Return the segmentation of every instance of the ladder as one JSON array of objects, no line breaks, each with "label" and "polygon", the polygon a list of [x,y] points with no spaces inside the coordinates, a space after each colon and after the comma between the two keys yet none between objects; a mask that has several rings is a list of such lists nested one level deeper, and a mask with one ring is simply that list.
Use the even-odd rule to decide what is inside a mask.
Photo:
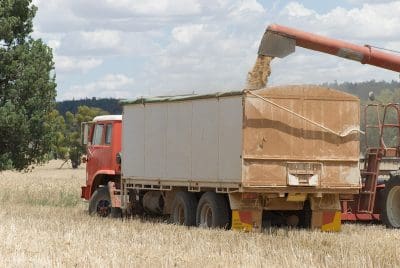
[{"label": "ladder", "polygon": [[382,153],[381,148],[368,148],[365,157],[364,168],[365,169],[361,170],[361,175],[363,179],[363,186],[360,192],[358,202],[358,213],[373,213],[375,201],[377,181],[379,173],[379,164],[382,157]]},{"label": "ladder", "polygon": [[[370,104],[365,107],[364,113],[365,131],[366,136],[365,141],[367,149],[366,150],[364,166],[361,171],[361,175],[363,179],[363,186],[360,192],[358,200],[358,213],[367,213],[372,214],[374,211],[378,176],[379,176],[379,165],[383,157],[400,157],[400,104],[394,104],[383,105],[379,104]],[[393,128],[397,129],[397,137],[395,145],[387,146],[384,138],[385,129],[389,129]],[[369,147],[368,138],[368,134],[370,129],[377,129],[379,132],[379,145],[376,147]],[[370,125],[367,121],[367,113],[370,108],[375,108],[376,122]],[[395,123],[387,123],[389,116],[389,109],[394,109],[396,117],[395,119]],[[384,109],[383,118],[380,117],[380,109]]]}]

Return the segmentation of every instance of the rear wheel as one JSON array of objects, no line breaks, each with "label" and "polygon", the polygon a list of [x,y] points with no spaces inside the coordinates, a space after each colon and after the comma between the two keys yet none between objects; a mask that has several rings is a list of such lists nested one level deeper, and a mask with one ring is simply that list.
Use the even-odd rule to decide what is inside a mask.
[{"label": "rear wheel", "polygon": [[230,224],[230,211],[228,202],[224,195],[218,194],[214,192],[205,192],[201,197],[197,207],[196,218],[196,222],[197,226],[205,228],[228,228]]},{"label": "rear wheel", "polygon": [[172,206],[170,218],[173,223],[181,225],[190,226],[194,226],[196,223],[196,217],[197,199],[194,193],[186,192],[177,192],[173,201]]},{"label": "rear wheel", "polygon": [[384,190],[383,195],[381,210],[381,220],[387,227],[392,228],[400,228],[400,177],[395,176],[390,178],[387,182]]},{"label": "rear wheel", "polygon": [[96,215],[102,217],[121,217],[122,213],[120,208],[112,208],[111,205],[111,200],[109,192],[108,187],[99,187],[93,194],[91,200],[90,198],[89,207],[89,214],[94,216]]},{"label": "rear wheel", "polygon": [[307,200],[304,204],[303,210],[302,210],[298,212],[299,220],[298,226],[301,228],[305,228],[307,229],[311,227],[311,223],[312,211],[310,206],[310,202]]}]

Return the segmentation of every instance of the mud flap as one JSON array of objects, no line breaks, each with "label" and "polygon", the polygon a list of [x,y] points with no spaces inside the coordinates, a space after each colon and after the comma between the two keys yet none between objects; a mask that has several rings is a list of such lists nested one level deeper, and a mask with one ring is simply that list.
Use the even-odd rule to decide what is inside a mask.
[{"label": "mud flap", "polygon": [[121,208],[121,199],[120,190],[117,189],[116,186],[115,182],[111,181],[109,183],[108,181],[108,186],[111,202],[111,206],[114,208]]},{"label": "mud flap", "polygon": [[87,200],[91,199],[90,198],[90,195],[89,190],[90,190],[88,186],[82,186],[81,189],[81,198],[83,198]]},{"label": "mud flap", "polygon": [[232,210],[232,228],[233,230],[237,230],[249,232],[261,232],[262,228],[262,210]]},{"label": "mud flap", "polygon": [[339,232],[341,229],[341,211],[329,211],[326,210],[322,211],[312,211],[312,214],[311,225],[313,229],[320,229],[321,231],[334,232]]},{"label": "mud flap", "polygon": [[341,209],[340,204],[339,195],[335,194],[327,194],[320,198],[315,197],[310,199],[311,203],[312,216],[311,217],[311,228],[315,229],[319,229],[322,231],[333,232],[337,232],[341,231]]}]

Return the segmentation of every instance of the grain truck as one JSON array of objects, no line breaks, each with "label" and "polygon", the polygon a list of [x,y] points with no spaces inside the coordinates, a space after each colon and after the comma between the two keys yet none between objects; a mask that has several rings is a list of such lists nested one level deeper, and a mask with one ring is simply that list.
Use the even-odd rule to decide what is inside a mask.
[{"label": "grain truck", "polygon": [[[384,146],[369,154],[367,164],[362,171],[362,181],[358,167],[359,149],[359,99],[349,94],[317,86],[285,86],[252,91],[248,90],[212,94],[141,98],[124,103],[123,116],[109,116],[97,117],[91,122],[84,124],[84,139],[87,143],[87,181],[82,190],[82,197],[89,201],[89,212],[100,216],[139,215],[146,213],[168,215],[172,223],[190,226],[218,227],[257,231],[272,224],[309,227],[335,231],[340,229],[340,200],[349,205],[343,212],[342,217],[373,214],[371,205],[375,202],[376,186],[380,157],[390,151]],[[298,46],[396,71],[400,71],[400,57],[376,49],[371,46],[360,46],[278,25],[270,25],[265,33],[259,49],[259,56],[284,57],[295,51]],[[400,214],[397,201],[400,175],[395,174],[386,192],[388,197],[384,211],[388,211],[394,227],[400,226]]]},{"label": "grain truck", "polygon": [[82,189],[82,197],[89,201],[89,213],[103,216],[146,213],[168,215],[172,223],[193,226],[213,227],[260,231],[263,226],[282,225],[310,227],[333,231],[340,230],[340,195],[356,195],[360,189],[359,152],[359,98],[346,93],[322,87],[305,85],[274,87],[260,90],[217,93],[213,94],[142,98],[123,102],[123,116],[101,116],[84,125],[85,140],[87,144],[87,183]]}]

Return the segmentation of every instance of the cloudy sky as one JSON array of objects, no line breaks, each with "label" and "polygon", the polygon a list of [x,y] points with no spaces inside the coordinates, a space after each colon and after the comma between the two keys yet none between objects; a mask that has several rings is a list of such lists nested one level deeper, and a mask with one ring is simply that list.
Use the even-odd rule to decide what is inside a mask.
[{"label": "cloudy sky", "polygon": [[[368,0],[311,1],[221,0],[33,0],[39,9],[34,22],[34,38],[41,38],[53,49],[56,71],[58,100],[76,99],[90,97],[132,98],[144,95],[157,95],[210,92],[243,89],[247,74],[255,60],[259,43],[266,26],[271,23],[277,23],[357,43],[361,45],[368,44],[400,51],[400,1]],[[368,66],[298,48],[296,53],[286,58],[273,60],[270,84],[320,83],[337,81],[400,80],[397,73]]]}]

